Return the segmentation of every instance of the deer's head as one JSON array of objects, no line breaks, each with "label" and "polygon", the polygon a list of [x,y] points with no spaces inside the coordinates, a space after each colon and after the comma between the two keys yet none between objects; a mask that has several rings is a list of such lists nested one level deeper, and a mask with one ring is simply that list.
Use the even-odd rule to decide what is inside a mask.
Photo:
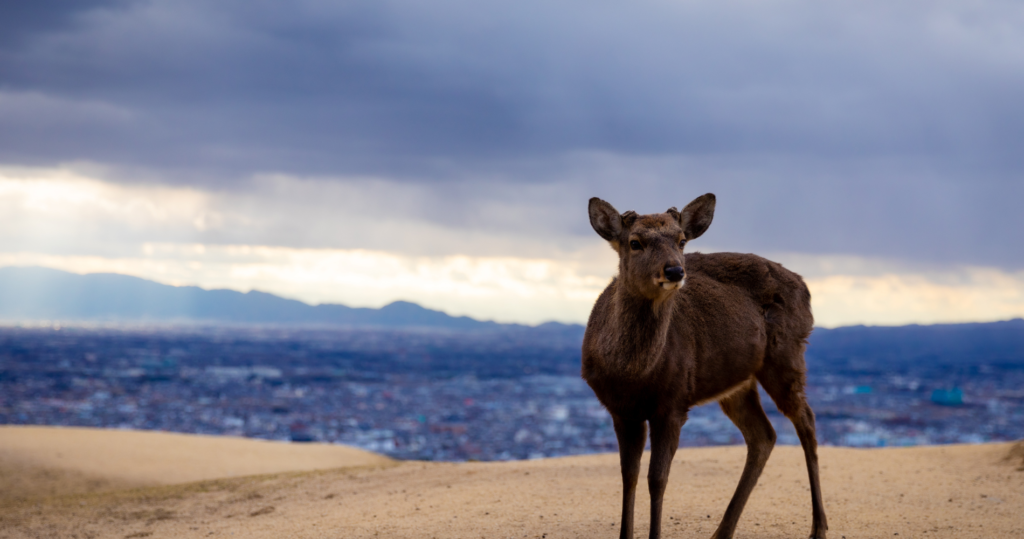
[{"label": "deer's head", "polygon": [[685,281],[685,268],[683,252],[686,243],[702,235],[712,223],[716,200],[713,194],[708,193],[693,200],[681,211],[671,208],[664,213],[643,215],[630,211],[621,214],[610,204],[596,197],[589,201],[589,214],[591,223],[596,232],[620,255],[620,282],[631,292],[655,300],[660,300],[682,287]]}]

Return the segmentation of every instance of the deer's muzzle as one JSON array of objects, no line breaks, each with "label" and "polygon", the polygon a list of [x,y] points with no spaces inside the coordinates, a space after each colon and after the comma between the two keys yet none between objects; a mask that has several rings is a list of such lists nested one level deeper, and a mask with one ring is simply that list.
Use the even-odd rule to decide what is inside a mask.
[{"label": "deer's muzzle", "polygon": [[674,266],[670,267],[665,267],[664,270],[665,277],[671,282],[676,283],[682,281],[685,275],[684,267],[678,266]]}]

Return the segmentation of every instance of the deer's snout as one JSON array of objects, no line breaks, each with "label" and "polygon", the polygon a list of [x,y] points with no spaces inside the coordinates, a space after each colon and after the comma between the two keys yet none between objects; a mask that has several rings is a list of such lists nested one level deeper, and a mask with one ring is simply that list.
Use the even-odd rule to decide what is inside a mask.
[{"label": "deer's snout", "polygon": [[685,274],[683,267],[679,266],[668,266],[664,268],[664,272],[666,279],[672,282],[680,282],[684,278]]}]

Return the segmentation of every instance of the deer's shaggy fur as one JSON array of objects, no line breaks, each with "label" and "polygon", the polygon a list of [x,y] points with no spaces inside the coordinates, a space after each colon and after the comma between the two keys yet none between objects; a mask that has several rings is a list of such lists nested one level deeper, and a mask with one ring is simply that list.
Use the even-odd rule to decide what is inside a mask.
[{"label": "deer's shaggy fur", "polygon": [[819,485],[813,412],[806,402],[804,349],[813,325],[809,291],[800,276],[769,260],[751,254],[682,254],[685,243],[700,236],[713,221],[715,195],[707,194],[693,201],[681,212],[672,208],[665,213],[641,216],[629,211],[620,215],[610,204],[595,198],[590,201],[591,222],[597,232],[620,254],[619,273],[598,299],[591,314],[584,339],[582,375],[611,414],[619,442],[624,490],[620,538],[633,537],[633,507],[640,463],[649,424],[652,450],[648,481],[651,498],[651,538],[659,537],[662,499],[681,428],[691,407],[714,400],[740,429],[748,446],[748,456],[741,480],[714,537],[721,539],[732,537],[737,521],[774,445],[776,435],[761,406],[757,390],[758,381],[795,426],[804,449],[811,486],[813,524],[811,538],[825,539],[827,527]]}]

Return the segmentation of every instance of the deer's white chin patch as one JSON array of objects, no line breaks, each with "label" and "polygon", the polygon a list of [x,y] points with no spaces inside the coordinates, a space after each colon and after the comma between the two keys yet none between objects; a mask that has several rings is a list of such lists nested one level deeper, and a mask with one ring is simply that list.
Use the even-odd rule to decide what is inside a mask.
[{"label": "deer's white chin patch", "polygon": [[678,289],[682,287],[685,282],[685,278],[682,281],[676,282],[667,281],[660,284],[663,289],[669,291]]}]

